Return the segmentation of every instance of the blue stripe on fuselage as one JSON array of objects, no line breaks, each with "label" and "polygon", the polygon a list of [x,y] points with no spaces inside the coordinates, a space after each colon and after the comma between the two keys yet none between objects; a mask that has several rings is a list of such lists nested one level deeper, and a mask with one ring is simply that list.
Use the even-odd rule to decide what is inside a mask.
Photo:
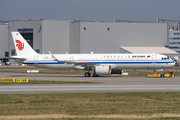
[{"label": "blue stripe on fuselage", "polygon": [[[159,61],[161,60],[157,61],[120,61],[122,62],[118,61],[112,61],[114,60],[110,61],[99,61],[101,62],[95,61],[75,61],[78,62],[88,63],[97,64],[153,64],[151,63],[155,64],[153,63],[159,64],[174,63],[174,61]],[[35,62],[31,61],[27,61],[23,63],[26,64],[66,64],[62,62],[49,61],[45,62],[46,61],[39,61]]]}]

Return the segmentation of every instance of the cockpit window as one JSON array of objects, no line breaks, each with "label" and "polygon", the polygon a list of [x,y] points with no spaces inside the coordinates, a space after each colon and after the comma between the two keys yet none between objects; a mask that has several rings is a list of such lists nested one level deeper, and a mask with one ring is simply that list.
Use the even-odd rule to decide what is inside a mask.
[{"label": "cockpit window", "polygon": [[161,60],[169,60],[168,56],[167,58],[161,58]]}]

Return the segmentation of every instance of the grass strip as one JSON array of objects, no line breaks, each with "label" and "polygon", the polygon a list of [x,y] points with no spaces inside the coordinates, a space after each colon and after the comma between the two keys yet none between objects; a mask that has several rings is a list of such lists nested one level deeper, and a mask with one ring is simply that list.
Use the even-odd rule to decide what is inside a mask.
[{"label": "grass strip", "polygon": [[[0,95],[0,116],[17,115],[30,115],[53,114],[62,114],[71,116],[84,116],[113,115],[119,115],[132,116],[130,115],[139,116],[148,116],[151,118],[154,114],[158,116],[158,115],[162,118],[179,118],[180,112],[180,93],[70,93],[66,94],[28,94],[24,94],[4,95]],[[161,117],[162,114],[165,117]]]},{"label": "grass strip", "polygon": [[15,84],[77,84],[92,83],[98,83],[100,82],[95,82],[81,81],[59,81],[45,80],[28,80],[28,82],[20,82],[22,83],[16,82],[0,82],[0,85]]}]

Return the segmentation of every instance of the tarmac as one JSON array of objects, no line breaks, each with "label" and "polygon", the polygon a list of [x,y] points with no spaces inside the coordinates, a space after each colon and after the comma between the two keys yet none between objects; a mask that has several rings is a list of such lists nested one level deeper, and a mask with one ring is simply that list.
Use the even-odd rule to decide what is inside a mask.
[{"label": "tarmac", "polygon": [[2,78],[27,78],[30,80],[42,80],[63,81],[80,81],[99,82],[97,83],[73,84],[29,84],[23,85],[25,84],[17,85],[19,84],[9,85],[0,85],[0,94],[38,94],[59,93],[108,93],[129,92],[180,92],[180,76],[179,76],[172,78],[147,78],[144,76],[111,76],[89,77],[84,77],[83,75],[59,74],[51,74],[29,73],[18,73],[0,72],[1,79]]}]

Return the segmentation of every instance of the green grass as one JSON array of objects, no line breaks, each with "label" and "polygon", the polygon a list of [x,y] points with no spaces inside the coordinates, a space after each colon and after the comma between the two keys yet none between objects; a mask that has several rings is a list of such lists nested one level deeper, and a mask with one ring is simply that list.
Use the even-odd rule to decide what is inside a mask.
[{"label": "green grass", "polygon": [[88,83],[99,83],[97,82],[80,81],[54,81],[48,80],[50,81],[46,80],[28,80],[28,82],[20,82],[22,83],[16,82],[0,82],[0,85],[13,84],[78,84],[76,83],[80,84],[83,83],[81,84]]},{"label": "green grass", "polygon": [[[87,71],[81,70],[39,70],[39,73],[45,74],[72,74],[85,75],[83,74]],[[21,73],[27,73],[27,69],[23,70],[18,70],[20,69],[14,70],[10,70],[6,69],[8,70],[0,70],[0,72],[6,72]],[[94,72],[90,71],[91,74]],[[37,74],[38,74],[38,73],[34,73]],[[30,72],[29,74],[31,74]]]},{"label": "green grass", "polygon": [[[83,74],[87,71],[81,70],[39,70],[39,73],[35,73],[37,74],[41,73],[42,74],[70,74],[85,75]],[[129,76],[146,76],[148,74],[153,74],[155,73],[151,70],[152,71],[145,71],[147,70],[143,71],[144,70],[140,71],[125,70],[123,71],[129,73],[128,77]],[[8,72],[23,73],[27,73],[27,70],[20,70],[16,69],[18,70],[3,70],[5,71],[1,70],[0,72]],[[174,71],[174,72],[176,76],[180,76],[180,72]],[[157,74],[161,74],[165,72],[163,71],[158,71]],[[93,74],[92,70],[91,72],[90,70],[91,75]]]},{"label": "green grass", "polygon": [[[20,95],[16,94],[12,95],[0,95],[0,116],[4,115],[8,116],[9,115],[23,115],[54,114],[62,114],[72,116],[88,116],[92,115],[96,116],[101,115],[118,115],[129,116],[134,115],[139,116],[144,116],[148,117],[154,114],[158,115],[165,114],[180,114],[180,93],[73,93],[71,94],[28,94],[24,95],[24,94]],[[157,119],[171,119],[176,117],[168,116],[170,117],[161,117]]]}]

